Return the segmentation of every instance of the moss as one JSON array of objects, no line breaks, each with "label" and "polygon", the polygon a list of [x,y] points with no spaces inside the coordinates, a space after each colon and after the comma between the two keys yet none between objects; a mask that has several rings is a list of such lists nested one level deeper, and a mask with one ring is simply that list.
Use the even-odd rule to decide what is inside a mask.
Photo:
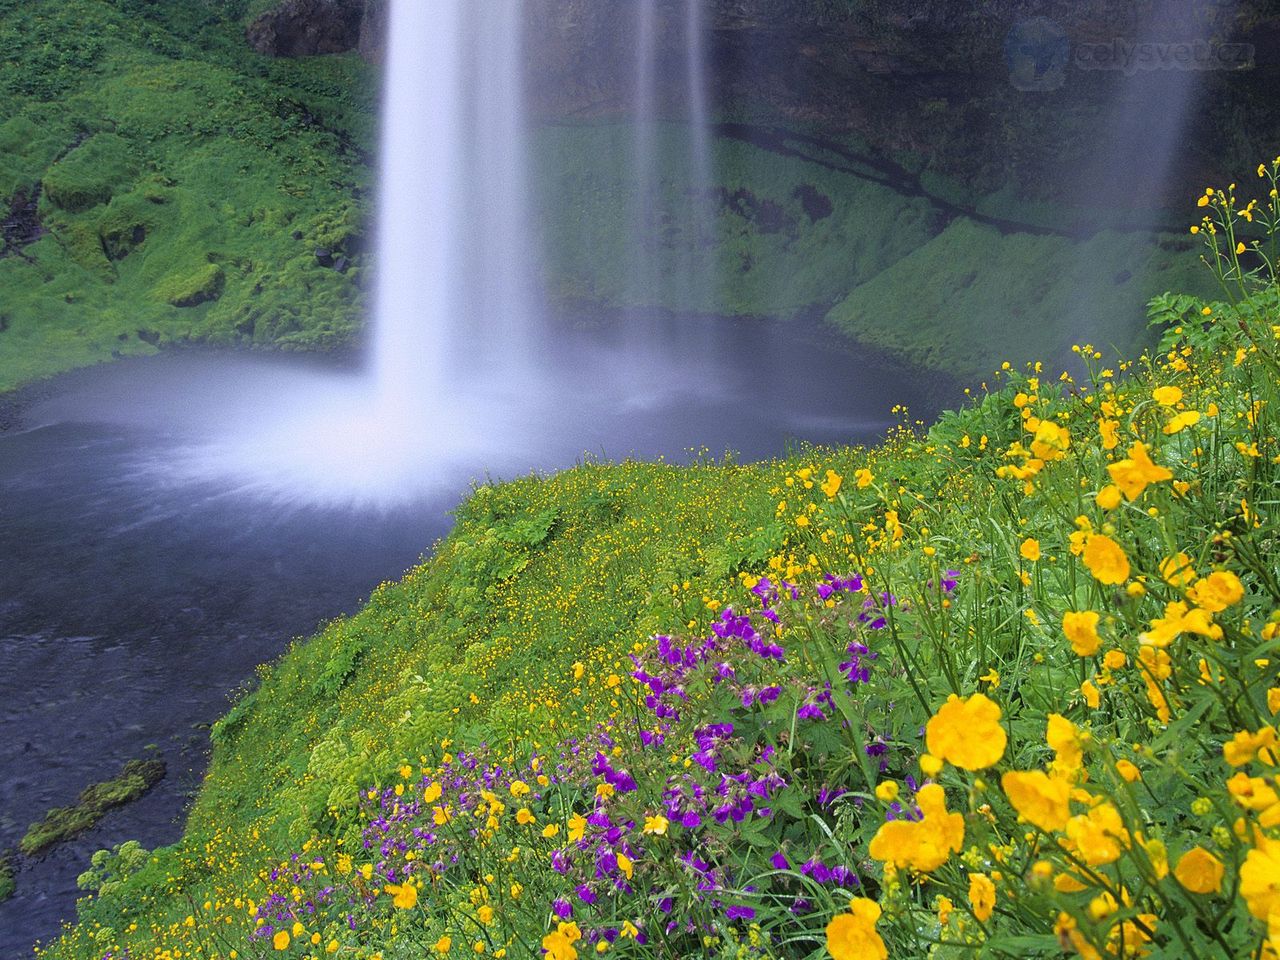
[{"label": "moss", "polygon": [[193,307],[219,298],[225,286],[226,276],[221,266],[213,263],[207,263],[186,273],[168,276],[153,288],[152,295],[176,307]]},{"label": "moss", "polygon": [[16,884],[12,862],[8,853],[0,854],[0,903],[2,903],[13,895],[16,889]]},{"label": "moss", "polygon": [[126,764],[119,775],[110,780],[91,785],[83,791],[75,806],[51,809],[42,821],[31,826],[20,842],[19,849],[25,856],[34,856],[94,826],[110,809],[127,804],[141,797],[164,777],[166,768],[161,760],[132,760]]},{"label": "moss", "polygon": [[977,380],[988,374],[995,359],[1050,361],[1064,356],[1073,343],[1091,342],[1130,354],[1146,341],[1146,303],[1161,291],[1172,288],[1208,294],[1211,279],[1182,237],[1135,233],[1104,232],[1084,240],[1023,234],[1007,235],[992,227],[961,218],[935,238],[849,294],[829,312],[828,319],[860,341],[897,351],[915,363],[945,370],[960,379]]},{"label": "moss", "polygon": [[[368,156],[377,115],[372,72],[356,55],[283,62],[259,57],[244,45],[241,1],[208,0],[194,4],[163,4],[137,0],[0,0],[0,119],[0,197],[49,181],[53,193],[41,201],[42,220],[51,233],[23,248],[24,258],[0,257],[0,298],[9,326],[0,333],[0,391],[67,369],[186,340],[316,350],[350,342],[362,325],[364,263],[358,240],[367,216]],[[312,252],[321,245],[345,250],[352,264],[345,274],[318,266]],[[137,339],[138,329],[155,332],[154,344]]]},{"label": "moss", "polygon": [[82,212],[109,201],[115,189],[131,180],[136,175],[137,164],[129,143],[118,135],[103,133],[92,137],[71,151],[48,170],[42,180],[45,195],[52,204],[70,212]]}]

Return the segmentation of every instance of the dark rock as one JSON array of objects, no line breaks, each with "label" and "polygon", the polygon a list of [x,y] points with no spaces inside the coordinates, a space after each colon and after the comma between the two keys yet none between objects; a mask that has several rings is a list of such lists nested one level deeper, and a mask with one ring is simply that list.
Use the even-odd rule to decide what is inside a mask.
[{"label": "dark rock", "polygon": [[139,329],[137,332],[138,339],[151,345],[157,345],[160,340],[160,334],[155,331]]},{"label": "dark rock", "polygon": [[38,182],[31,191],[18,189],[8,201],[6,214],[0,222],[0,258],[10,255],[21,255],[20,251],[43,236],[46,231],[40,220],[38,208],[41,191],[41,186]]},{"label": "dark rock", "polygon": [[251,47],[258,52],[270,56],[295,57],[346,52],[356,48],[361,36],[361,24],[364,17],[364,0],[285,0],[276,7],[260,15],[251,22],[246,31],[246,37]]},{"label": "dark rock", "polygon": [[339,256],[333,263],[333,269],[342,274],[346,273],[349,267],[349,262],[345,256]]},{"label": "dark rock", "polygon": [[327,267],[331,267],[334,261],[332,252],[327,248],[317,248],[315,251],[315,260],[322,266]]}]

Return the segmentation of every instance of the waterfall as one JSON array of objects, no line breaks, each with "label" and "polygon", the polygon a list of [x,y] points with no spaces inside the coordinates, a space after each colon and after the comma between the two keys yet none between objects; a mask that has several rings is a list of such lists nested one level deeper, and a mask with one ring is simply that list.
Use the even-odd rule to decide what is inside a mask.
[{"label": "waterfall", "polygon": [[497,375],[528,357],[529,307],[525,137],[522,73],[523,0],[391,0],[386,71],[378,217],[377,283],[370,369],[382,407],[412,415],[431,412],[463,365]]},{"label": "waterfall", "polygon": [[[707,41],[703,0],[637,0],[636,7],[632,161],[635,196],[631,214],[631,280],[628,300],[635,306],[682,305],[709,311],[714,301],[714,272],[702,249],[711,243],[714,224],[710,202],[713,173],[710,102],[707,73]],[[662,247],[670,235],[677,237],[675,252]]]}]

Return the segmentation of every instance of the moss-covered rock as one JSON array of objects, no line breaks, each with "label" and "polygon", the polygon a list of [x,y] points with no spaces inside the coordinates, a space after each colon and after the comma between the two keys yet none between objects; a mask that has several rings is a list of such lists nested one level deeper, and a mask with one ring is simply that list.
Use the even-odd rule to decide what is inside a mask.
[{"label": "moss-covered rock", "polygon": [[31,826],[20,842],[19,849],[25,856],[34,856],[92,827],[111,809],[131,802],[142,796],[164,777],[166,770],[165,764],[158,760],[132,760],[127,763],[117,777],[90,786],[83,791],[75,806],[51,809],[42,821]]},{"label": "moss-covered rock", "polygon": [[215,263],[206,263],[187,272],[168,276],[153,288],[153,296],[176,307],[193,307],[219,298],[225,286],[226,276],[221,266]]},{"label": "moss-covered rock", "polygon": [[130,144],[123,138],[114,134],[104,133],[93,136],[72,150],[45,173],[42,181],[45,195],[53,205],[70,212],[82,212],[109,201],[117,188],[133,179],[137,171],[137,163]]},{"label": "moss-covered rock", "polygon": [[16,884],[12,862],[9,853],[0,854],[0,902],[4,902],[13,895],[16,889]]}]

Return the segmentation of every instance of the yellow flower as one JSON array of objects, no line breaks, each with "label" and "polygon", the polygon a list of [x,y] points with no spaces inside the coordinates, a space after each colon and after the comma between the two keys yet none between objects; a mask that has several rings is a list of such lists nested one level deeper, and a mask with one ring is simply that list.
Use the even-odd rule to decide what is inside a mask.
[{"label": "yellow flower", "polygon": [[1178,433],[1185,429],[1198,423],[1201,418],[1201,414],[1197,411],[1184,411],[1174,416],[1163,428],[1164,435],[1173,435]]},{"label": "yellow flower", "polygon": [[1038,561],[1041,557],[1041,549],[1038,540],[1033,538],[1028,538],[1021,544],[1019,552],[1022,557],[1027,560],[1033,562]]},{"label": "yellow flower", "polygon": [[939,784],[927,784],[916,793],[916,802],[923,815],[919,821],[901,820],[888,821],[881,825],[871,842],[869,852],[872,857],[883,862],[891,862],[900,867],[909,867],[921,873],[931,872],[944,864],[952,852],[958,852],[963,845],[964,831],[964,817],[959,813],[946,811],[945,790]]},{"label": "yellow flower", "polygon": [[1005,730],[1000,726],[1001,708],[980,692],[965,699],[958,698],[953,694],[928,722],[926,728],[926,745],[930,754],[963,769],[977,770],[992,766],[1003,756],[1007,741]]},{"label": "yellow flower", "polygon": [[276,932],[272,940],[274,950],[279,951],[283,951],[289,948],[291,940],[290,934],[287,931],[281,930]]},{"label": "yellow flower", "polygon": [[1211,613],[1219,612],[1239,602],[1243,597],[1243,587],[1238,577],[1229,571],[1217,571],[1198,581],[1191,587],[1188,596],[1198,607]]},{"label": "yellow flower", "polygon": [[615,855],[618,868],[625,876],[629,880],[633,879],[634,871],[633,861],[624,854],[619,853]]},{"label": "yellow flower", "polygon": [[1010,771],[1001,777],[1001,785],[1007,797],[1021,819],[1033,824],[1046,832],[1055,832],[1064,829],[1070,817],[1069,804],[1071,785],[1068,780],[1058,777],[1051,777],[1041,771]]},{"label": "yellow flower", "polygon": [[1101,534],[1094,534],[1087,537],[1083,553],[1083,562],[1095,579],[1104,584],[1117,585],[1127,581],[1130,571],[1129,561],[1122,548],[1108,536]]},{"label": "yellow flower", "polygon": [[1119,421],[1109,418],[1105,418],[1099,421],[1099,432],[1103,448],[1107,450],[1115,449],[1119,442]]},{"label": "yellow flower", "polygon": [[886,780],[877,785],[875,789],[875,793],[878,799],[885,803],[892,803],[898,798],[900,790],[899,784],[895,781],[891,780]]},{"label": "yellow flower", "polygon": [[1102,641],[1096,629],[1101,615],[1094,611],[1083,611],[1079,612],[1067,611],[1063,615],[1062,628],[1074,651],[1080,657],[1094,656]]},{"label": "yellow flower", "polygon": [[646,816],[642,832],[645,834],[660,835],[666,835],[669,825],[669,821],[667,817],[660,815]]},{"label": "yellow flower", "polygon": [[1117,771],[1126,782],[1132,783],[1141,779],[1141,772],[1136,765],[1126,759],[1122,759],[1116,762]]},{"label": "yellow flower", "polygon": [[1221,627],[1213,624],[1211,614],[1202,608],[1191,609],[1183,602],[1166,603],[1164,617],[1151,620],[1150,629],[1139,636],[1140,642],[1147,646],[1163,648],[1167,646],[1182,633],[1192,633],[1212,639],[1220,639],[1223,635]]},{"label": "yellow flower", "polygon": [[820,486],[821,489],[828,498],[834,499],[837,495],[841,487],[843,479],[841,475],[832,470],[828,469],[826,472],[826,479]]},{"label": "yellow flower", "polygon": [[528,825],[536,822],[536,816],[527,808],[522,808],[517,811],[516,818],[518,824],[523,825]]},{"label": "yellow flower", "polygon": [[1097,686],[1090,680],[1085,680],[1080,687],[1080,691],[1087,705],[1092,709],[1097,709],[1100,704],[1100,692]]},{"label": "yellow flower", "polygon": [[1150,458],[1145,445],[1139,441],[1130,446],[1128,458],[1109,465],[1107,469],[1113,481],[1130,501],[1137,499],[1149,484],[1172,480],[1173,473],[1166,468],[1156,465]]},{"label": "yellow flower", "polygon": [[1104,510],[1112,510],[1119,506],[1122,499],[1122,495],[1120,489],[1113,484],[1108,484],[1099,491],[1096,497],[1096,501],[1099,507]]},{"label": "yellow flower", "polygon": [[445,955],[449,953],[452,945],[452,941],[450,937],[446,935],[439,938],[433,946],[434,951],[441,955]]},{"label": "yellow flower", "polygon": [[993,912],[996,898],[996,889],[990,878],[985,873],[970,873],[969,891],[968,895],[972,913],[976,919],[983,923],[989,920]]},{"label": "yellow flower", "polygon": [[1277,766],[1278,758],[1276,749],[1277,739],[1277,730],[1272,727],[1264,727],[1255,732],[1240,731],[1235,734],[1232,739],[1223,745],[1223,758],[1230,766],[1237,767],[1252,762],[1255,758],[1270,766]]},{"label": "yellow flower", "polygon": [[587,819],[579,814],[574,814],[568,822],[568,837],[571,842],[576,842],[582,839],[587,825]]},{"label": "yellow flower", "polygon": [[1242,241],[1237,243],[1236,254],[1239,255],[1246,253],[1246,246]]},{"label": "yellow flower", "polygon": [[1115,862],[1121,855],[1123,846],[1128,846],[1128,834],[1118,811],[1111,803],[1103,801],[1096,805],[1086,813],[1071,817],[1066,826],[1066,833],[1071,846],[1078,856],[1091,866],[1097,866]]},{"label": "yellow flower", "polygon": [[854,473],[858,489],[864,489],[870,486],[874,481],[874,475],[870,469],[858,469]]},{"label": "yellow flower", "polygon": [[1070,435],[1067,429],[1050,420],[1040,421],[1030,448],[1034,457],[1047,462],[1062,459],[1070,445]]},{"label": "yellow flower", "polygon": [[887,960],[887,949],[876,929],[876,924],[881,914],[881,907],[875,902],[866,898],[855,898],[850,903],[850,912],[836,915],[826,926],[826,947],[833,960]]},{"label": "yellow flower", "polygon": [[1179,587],[1184,586],[1192,582],[1196,576],[1191,559],[1186,553],[1180,552],[1162,560],[1159,566],[1160,573],[1163,579],[1172,586]]},{"label": "yellow flower", "polygon": [[1172,406],[1180,402],[1183,396],[1183,392],[1178,386],[1162,386],[1155,388],[1152,392],[1152,397],[1160,406]]},{"label": "yellow flower", "polygon": [[519,780],[515,780],[510,785],[509,790],[512,797],[517,798],[527,795],[531,792],[531,788],[523,781]]},{"label": "yellow flower", "polygon": [[581,938],[581,933],[576,923],[562,923],[558,924],[557,930],[546,935],[542,941],[542,946],[545,953],[546,960],[577,960],[578,952],[572,945]]},{"label": "yellow flower", "polygon": [[485,904],[479,907],[477,912],[478,918],[483,925],[488,925],[492,922],[495,912],[492,906]]},{"label": "yellow flower", "polygon": [[1240,894],[1246,901],[1250,913],[1258,919],[1266,920],[1274,913],[1280,912],[1280,841],[1260,834],[1256,840],[1256,847],[1248,853],[1240,871]]},{"label": "yellow flower", "polygon": [[433,804],[440,799],[442,792],[442,786],[438,783],[433,782],[424,789],[423,802],[428,805]]},{"label": "yellow flower", "polygon": [[411,883],[407,882],[401,885],[387,885],[383,891],[393,896],[393,905],[398,909],[410,910],[417,904],[418,896],[418,889]]},{"label": "yellow flower", "polygon": [[1184,853],[1174,869],[1174,876],[1181,885],[1192,893],[1205,895],[1220,893],[1224,872],[1224,865],[1217,857],[1199,845]]},{"label": "yellow flower", "polygon": [[1078,730],[1072,722],[1058,714],[1049,714],[1046,730],[1046,742],[1055,752],[1054,771],[1064,775],[1072,775],[1081,768],[1083,752]]},{"label": "yellow flower", "polygon": [[585,673],[585,666],[580,662],[575,662],[573,665],[573,676],[575,680],[581,680]]}]

